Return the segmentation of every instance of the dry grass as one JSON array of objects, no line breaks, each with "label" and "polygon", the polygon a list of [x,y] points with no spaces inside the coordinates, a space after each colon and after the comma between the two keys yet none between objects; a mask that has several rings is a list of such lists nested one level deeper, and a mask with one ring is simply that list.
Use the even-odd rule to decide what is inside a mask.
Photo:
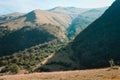
[{"label": "dry grass", "polygon": [[0,80],[120,80],[120,70],[108,70],[108,68],[104,69],[100,69],[86,70],[84,70],[71,71],[67,71],[63,72],[65,71],[57,72],[50,72],[46,73],[48,72],[38,73],[26,74],[12,75],[0,76]]}]

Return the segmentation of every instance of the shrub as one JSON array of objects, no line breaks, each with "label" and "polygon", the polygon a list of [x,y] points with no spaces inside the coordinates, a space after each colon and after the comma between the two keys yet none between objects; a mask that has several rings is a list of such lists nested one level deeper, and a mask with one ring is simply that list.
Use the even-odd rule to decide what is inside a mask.
[{"label": "shrub", "polygon": [[14,64],[9,64],[9,65],[2,69],[1,71],[2,73],[7,72],[11,72],[13,74],[17,74],[18,73],[20,69],[18,65]]}]

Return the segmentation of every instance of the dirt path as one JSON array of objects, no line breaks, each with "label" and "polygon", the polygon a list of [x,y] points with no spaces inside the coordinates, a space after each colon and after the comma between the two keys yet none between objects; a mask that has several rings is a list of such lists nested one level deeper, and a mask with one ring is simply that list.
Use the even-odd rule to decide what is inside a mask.
[{"label": "dirt path", "polygon": [[44,65],[49,59],[53,57],[54,54],[53,53],[46,58],[45,59],[45,60],[36,65],[33,69],[33,71],[39,67],[42,65],[40,64]]},{"label": "dirt path", "polygon": [[0,80],[120,80],[120,70],[114,70],[108,71],[108,68],[104,69],[100,69],[86,70],[68,71],[54,72],[48,72],[48,73],[46,72],[40,73],[24,74],[16,75],[12,75],[0,76]]}]

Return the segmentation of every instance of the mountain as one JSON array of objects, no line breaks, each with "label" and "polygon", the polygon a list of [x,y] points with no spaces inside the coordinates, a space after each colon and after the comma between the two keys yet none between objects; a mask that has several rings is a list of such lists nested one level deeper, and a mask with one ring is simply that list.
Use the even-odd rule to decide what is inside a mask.
[{"label": "mountain", "polygon": [[[71,21],[71,18],[68,16],[67,15],[56,14],[56,13],[48,12],[49,11],[35,10],[16,19],[13,20],[11,20],[7,22],[1,23],[1,26],[8,26],[10,30],[17,30],[23,28],[24,26],[32,26],[32,27],[38,27],[43,25],[43,27],[41,27],[52,33],[51,34],[55,35],[57,37],[59,38],[62,39],[62,38],[65,39],[66,37],[65,37],[65,29],[68,27]],[[52,25],[57,27],[51,27],[51,28],[47,26]],[[55,29],[53,30],[52,28],[56,28],[56,31],[55,31]],[[59,29],[59,31],[58,32],[56,32]],[[56,32],[56,34],[54,34]],[[59,34],[58,32],[60,32]],[[60,37],[58,37],[59,35]],[[46,26],[46,27],[45,27]],[[50,30],[51,29],[51,30]]]},{"label": "mountain", "polygon": [[0,23],[6,22],[7,21],[15,19],[25,14],[17,12],[15,13],[13,13],[5,15],[0,16]]},{"label": "mountain", "polygon": [[105,8],[97,8],[88,10],[79,14],[72,22],[70,26],[69,28],[68,26],[67,33],[68,31],[68,36],[69,38],[77,36],[81,31],[82,31],[90,24],[102,15],[108,7],[103,7]]},{"label": "mountain", "polygon": [[77,15],[90,9],[84,8],[86,9],[82,8],[70,7],[55,7],[55,8],[48,10],[48,11],[61,14],[68,15],[73,19],[76,17],[77,17]]},{"label": "mountain", "polygon": [[[41,24],[52,24],[58,26],[66,27],[67,26],[68,28],[69,25],[71,20],[69,16],[65,15],[66,16],[62,15],[61,15],[50,12],[37,9],[38,10],[35,10],[29,13],[24,15],[17,19],[9,21],[9,22],[3,24],[5,25],[9,25],[10,27],[10,28],[15,29],[16,28],[23,27],[23,25],[31,23],[35,23],[38,24],[36,23]],[[18,22],[22,23],[20,25],[16,25],[16,27],[15,24],[16,22],[18,24]],[[15,26],[14,28],[10,26],[12,26],[14,25],[14,26]]]},{"label": "mountain", "polygon": [[120,56],[119,50],[120,42],[120,22],[119,24],[120,18],[120,1],[118,0],[116,0],[112,5],[112,6],[107,9],[103,15],[91,24],[76,37],[73,42],[72,42],[66,47],[61,50],[50,59],[46,64],[39,68],[38,67],[38,71],[46,71],[44,70],[51,71],[65,70],[82,69],[95,68],[108,67],[109,65],[109,60],[112,59],[114,60],[116,65],[120,65],[119,63],[120,61],[119,55]]},{"label": "mountain", "polygon": [[[0,24],[0,42],[0,56],[5,55],[11,54],[15,52],[17,52],[36,45],[51,41],[51,40],[58,39],[60,41],[62,41],[66,39],[66,34],[65,30],[68,25],[69,27],[70,21],[71,23],[71,18],[69,18],[69,16],[60,15],[58,14],[46,11],[39,10],[35,10],[31,12],[30,12],[19,17],[18,18],[7,21]],[[12,46],[11,44],[12,42]]]},{"label": "mountain", "polygon": [[[0,17],[1,22],[0,25],[0,44],[3,44],[0,47],[0,49],[1,55],[6,54],[10,54],[16,52],[20,50],[24,50],[26,48],[30,48],[28,47],[34,46],[38,44],[41,44],[57,38],[59,41],[63,41],[67,39],[66,33],[66,29],[68,28],[71,23],[73,19],[71,17],[68,13],[64,14],[61,14],[54,11],[55,9],[55,8],[48,11],[42,10],[37,9],[26,14],[16,13],[5,15]],[[76,13],[73,15],[77,15],[78,13],[79,12],[83,12],[82,9],[72,8],[64,8],[66,12],[68,11],[72,13],[72,12]],[[18,47],[14,49],[15,46],[19,46]],[[28,35],[30,35],[31,33],[32,37]],[[77,10],[81,10],[79,11],[77,12]],[[13,45],[10,44],[13,43]]]},{"label": "mountain", "polygon": [[[37,19],[35,21],[37,22],[35,23],[43,24],[47,23],[45,24],[51,24],[64,27],[68,27],[71,21],[71,18],[69,16],[65,15],[58,14],[46,11],[40,10],[34,10],[36,11],[32,11],[32,12],[27,14],[27,18],[30,18],[31,20],[30,16],[31,18],[31,15],[35,14],[34,19]],[[28,20],[29,22],[29,19]],[[27,20],[26,19],[26,21],[27,21]]]},{"label": "mountain", "polygon": [[[5,15],[1,17],[0,30],[0,71],[4,73],[7,72],[9,73],[11,69],[9,69],[13,66],[17,66],[17,68],[31,72],[35,71],[40,65],[43,65],[43,61],[48,57],[52,55],[58,51],[65,46],[67,38],[66,34],[66,29],[68,28],[72,21],[74,15],[74,18],[78,15],[80,11],[77,12],[77,9],[74,11],[75,8],[73,8],[73,12],[70,13],[72,14],[65,13],[61,14],[56,12],[48,11],[41,10],[37,9],[26,14],[23,14],[19,16],[18,13],[16,13]],[[70,8],[65,10],[67,11],[66,12],[70,9],[71,11],[72,9]]]},{"label": "mountain", "polygon": [[[96,18],[95,17],[101,16],[101,12],[103,14],[106,10],[107,9],[109,8],[107,7],[103,7],[101,8],[97,8],[91,9],[85,12],[81,13],[81,15],[85,17],[91,19],[89,18],[93,18],[95,21]],[[95,16],[92,16],[93,15]]]},{"label": "mountain", "polygon": [[[62,40],[66,38],[67,37],[66,34],[68,33],[72,33],[75,29],[76,28],[70,26],[74,26],[77,25],[76,20],[77,20],[81,21],[79,22],[84,24],[79,24],[82,26],[87,25],[89,24],[87,23],[91,23],[93,19],[89,18],[92,20],[88,21],[87,18],[82,18],[84,19],[80,18],[80,19],[78,18],[82,16],[80,16],[76,17],[77,15],[81,13],[81,14],[86,11],[88,10],[89,12],[89,9],[85,9],[70,7],[62,8],[64,7],[57,7],[52,9],[51,9],[47,11],[37,9],[26,14],[16,13],[5,15],[0,17],[1,22],[0,26],[8,26],[10,30],[16,30],[21,28],[25,26],[37,26],[45,24],[44,25],[44,26],[48,24],[54,25],[58,27],[55,28],[60,28],[60,33],[58,33],[52,29],[50,30],[52,30],[52,34],[53,34],[57,37]],[[48,28],[51,29],[48,27],[43,27],[46,28],[48,31]],[[82,29],[78,29],[78,33],[79,31],[80,30]],[[75,17],[77,18],[74,20],[73,20]],[[65,31],[68,29],[68,32]],[[93,13],[95,14],[94,11]],[[91,14],[90,16],[92,16]],[[85,15],[84,17],[86,17]],[[71,23],[72,21],[72,25]],[[74,18],[73,17],[74,15]],[[55,34],[56,33],[58,34]]]},{"label": "mountain", "polygon": [[[61,14],[54,11],[55,9],[56,8],[47,11],[43,10],[41,10],[37,9],[26,14],[16,13],[14,13],[6,15],[1,16],[0,19],[1,20],[0,23],[0,45],[1,43],[0,50],[1,56],[4,55],[13,54],[11,53],[17,52],[36,45],[38,44],[42,44],[42,43],[50,41],[54,39],[58,39],[59,41],[63,41],[67,39],[66,33],[66,29],[68,28],[71,23],[73,19],[71,17],[68,13],[64,14]],[[66,13],[69,9],[69,11],[74,11],[74,13],[77,13],[73,15],[77,15],[78,13],[79,12],[83,12],[80,8],[80,11],[77,12],[78,8],[66,8]],[[17,48],[13,48],[16,47],[17,45]],[[76,9],[74,10],[72,9]],[[12,42],[12,46],[11,44]]]},{"label": "mountain", "polygon": [[[16,65],[21,68],[19,69],[24,69],[30,71],[30,72],[37,71],[44,71],[63,70],[78,69],[82,69],[85,67],[80,64],[79,65],[79,60],[77,60],[77,54],[74,50],[73,45],[71,42],[67,47],[65,47],[67,44],[67,33],[66,31],[75,17],[74,15],[78,16],[78,13],[72,14],[72,11],[70,14],[66,13],[58,13],[53,11],[46,11],[37,9],[35,10],[30,12],[26,14],[24,14],[13,19],[5,21],[1,23],[0,24],[0,67],[3,67],[3,73],[6,68],[9,72],[8,68],[9,65],[12,66]],[[54,55],[45,65],[42,63],[40,63],[52,54],[53,55]],[[83,15],[83,22],[80,23],[82,23],[86,21],[86,19]],[[39,66],[43,66],[39,68],[38,69]],[[70,7],[70,11],[72,10]],[[84,11],[82,13],[80,12],[81,15]],[[49,43],[50,41],[50,45]]]}]

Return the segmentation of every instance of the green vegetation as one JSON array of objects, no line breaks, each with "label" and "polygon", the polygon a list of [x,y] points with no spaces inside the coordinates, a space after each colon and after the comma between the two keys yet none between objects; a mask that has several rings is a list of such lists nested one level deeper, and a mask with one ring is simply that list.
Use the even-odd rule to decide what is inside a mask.
[{"label": "green vegetation", "polygon": [[13,74],[17,74],[18,73],[20,69],[18,65],[16,64],[12,64],[14,63],[8,65],[0,71],[3,73],[8,72],[9,72]]},{"label": "green vegetation", "polygon": [[9,33],[10,33],[10,31],[8,27],[9,26],[0,26],[0,39],[5,35]]},{"label": "green vegetation", "polygon": [[0,54],[1,52],[0,56],[10,55],[11,54],[17,52],[21,50],[22,52],[25,48],[29,48],[36,45],[51,41],[51,40],[56,39],[56,37],[48,32],[48,31],[45,30],[40,28],[32,28],[29,26],[24,26],[24,27],[18,30],[11,31],[6,33],[5,35],[0,38],[0,45],[1,43],[0,48]]},{"label": "green vegetation", "polygon": [[[23,50],[25,51],[20,51],[16,53],[13,54],[13,55],[1,57],[0,60],[0,66],[6,66],[2,71],[3,72],[5,72],[11,70],[11,72],[14,71],[10,69],[9,70],[7,66],[10,65],[10,64],[14,64],[19,66],[21,70],[24,69],[29,70],[27,71],[31,72],[35,71],[33,70],[36,66],[37,64],[41,64],[42,66],[42,63],[41,62],[50,55],[57,52],[58,50],[65,46],[65,43],[57,41],[58,40],[54,40],[43,44],[37,45],[33,47]],[[18,70],[16,69],[15,73],[17,73]],[[13,67],[9,67],[12,68],[17,66],[11,66]]]}]

